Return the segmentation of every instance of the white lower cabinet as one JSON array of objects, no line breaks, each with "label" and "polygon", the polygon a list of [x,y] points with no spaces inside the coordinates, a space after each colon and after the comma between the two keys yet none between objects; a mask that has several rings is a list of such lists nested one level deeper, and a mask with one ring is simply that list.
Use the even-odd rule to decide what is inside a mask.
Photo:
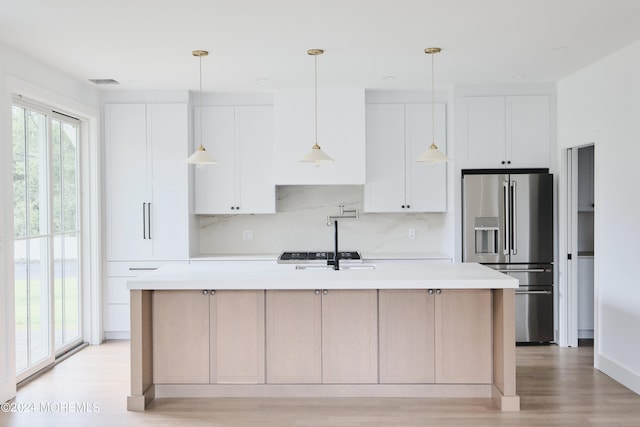
[{"label": "white lower cabinet", "polygon": [[127,282],[132,279],[148,272],[153,271],[162,266],[165,262],[108,262],[106,266],[107,270],[104,292],[103,293],[103,328],[106,339],[130,339],[130,300],[129,291],[127,288]]},{"label": "white lower cabinet", "polygon": [[377,338],[377,290],[279,290],[267,292],[266,312],[267,324],[267,382],[274,384],[298,383],[335,384],[378,383]]},{"label": "white lower cabinet", "polygon": [[492,299],[490,290],[379,290],[380,319],[380,383],[490,384],[492,380],[492,320],[491,315]]},{"label": "white lower cabinet", "polygon": [[169,290],[153,292],[152,312],[153,320],[153,374],[154,382],[160,384],[261,384],[265,382],[264,365],[264,291],[235,291]]}]

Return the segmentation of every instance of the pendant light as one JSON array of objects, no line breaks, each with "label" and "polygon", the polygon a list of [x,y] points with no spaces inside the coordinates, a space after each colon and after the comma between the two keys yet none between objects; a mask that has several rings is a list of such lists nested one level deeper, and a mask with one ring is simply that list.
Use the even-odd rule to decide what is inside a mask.
[{"label": "pendant light", "polygon": [[435,143],[435,95],[434,58],[435,54],[441,52],[441,48],[435,47],[424,49],[424,53],[431,55],[432,59],[432,142],[428,149],[416,160],[417,162],[440,163],[449,161],[448,157],[443,153],[439,149]]},{"label": "pendant light", "polygon": [[321,49],[309,49],[306,54],[314,57],[314,69],[315,81],[314,85],[315,89],[314,95],[315,117],[315,143],[312,148],[299,162],[303,162],[314,163],[316,167],[323,163],[333,162],[333,159],[323,152],[318,143],[317,121],[318,123],[317,114],[318,109],[317,104],[317,56],[322,55],[325,51]]},{"label": "pendant light", "polygon": [[208,154],[202,143],[203,136],[202,133],[202,58],[203,57],[208,55],[208,51],[200,50],[193,50],[192,55],[199,58],[199,80],[200,116],[200,142],[199,146],[195,152],[185,160],[185,163],[190,164],[195,164],[199,169],[206,165],[219,163],[215,159]]}]

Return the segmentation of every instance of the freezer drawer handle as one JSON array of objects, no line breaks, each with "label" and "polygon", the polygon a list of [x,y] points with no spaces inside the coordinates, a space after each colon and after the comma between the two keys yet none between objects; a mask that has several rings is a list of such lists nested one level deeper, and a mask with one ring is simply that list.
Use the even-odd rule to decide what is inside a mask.
[{"label": "freezer drawer handle", "polygon": [[552,291],[516,291],[515,294],[518,295],[552,295]]},{"label": "freezer drawer handle", "polygon": [[551,270],[550,269],[546,269],[540,268],[542,269],[497,269],[496,271],[504,273],[542,273],[551,272]]},{"label": "freezer drawer handle", "polygon": [[154,271],[158,269],[158,267],[130,267],[129,270],[132,271]]}]

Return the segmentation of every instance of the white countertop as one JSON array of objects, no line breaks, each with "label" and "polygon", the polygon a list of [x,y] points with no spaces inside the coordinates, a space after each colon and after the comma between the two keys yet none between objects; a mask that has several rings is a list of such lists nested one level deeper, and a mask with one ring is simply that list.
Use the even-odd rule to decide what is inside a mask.
[{"label": "white countertop", "polygon": [[[341,263],[341,267],[356,266],[361,268],[336,270],[319,268],[310,268],[303,270],[297,270],[295,265],[260,261],[222,261],[217,263],[171,264],[128,281],[128,288],[148,290],[230,289],[237,290],[270,289],[427,289],[431,288],[450,289],[485,289],[518,288],[518,280],[477,263],[461,263],[387,262],[376,264]],[[368,265],[375,265],[376,269],[362,269]]]},{"label": "white countertop", "polygon": [[[393,253],[361,252],[362,258],[365,262],[369,260],[373,261],[390,260],[425,260],[434,261],[451,262],[452,258],[444,253],[426,252],[407,252]],[[198,256],[190,258],[190,262],[209,261],[276,261],[281,253],[257,253],[255,254],[202,254]]]}]

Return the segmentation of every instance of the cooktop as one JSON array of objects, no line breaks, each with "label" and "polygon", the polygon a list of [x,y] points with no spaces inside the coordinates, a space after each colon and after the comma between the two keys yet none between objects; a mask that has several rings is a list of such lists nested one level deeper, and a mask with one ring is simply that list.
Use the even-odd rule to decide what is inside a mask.
[{"label": "cooktop", "polygon": [[[299,251],[295,252],[289,251],[284,251],[278,258],[278,263],[295,263],[318,262],[324,262],[334,259],[334,251],[313,251],[307,252]],[[338,254],[339,260],[347,260],[360,261],[361,257],[360,253],[356,251],[339,251]]]}]

